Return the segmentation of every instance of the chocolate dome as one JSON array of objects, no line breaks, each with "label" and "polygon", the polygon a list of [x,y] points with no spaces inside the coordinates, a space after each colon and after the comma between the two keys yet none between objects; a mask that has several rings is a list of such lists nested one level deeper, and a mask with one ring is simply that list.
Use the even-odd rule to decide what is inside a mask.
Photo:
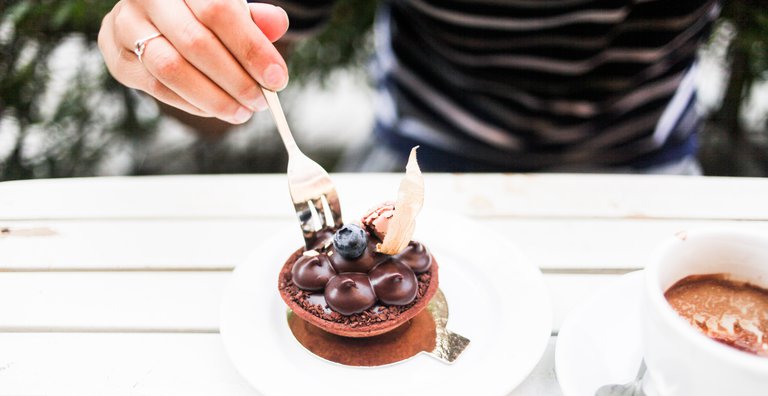
[{"label": "chocolate dome", "polygon": [[406,265],[398,261],[390,260],[376,266],[368,275],[374,291],[379,300],[386,304],[397,305],[405,305],[410,303],[415,299],[418,289],[418,281],[413,271]]},{"label": "chocolate dome", "polygon": [[302,289],[310,291],[322,290],[331,278],[337,274],[331,265],[329,257],[325,255],[317,254],[319,255],[311,256],[302,255],[295,263],[291,271],[293,282]]},{"label": "chocolate dome", "polygon": [[395,256],[396,259],[410,267],[415,273],[422,273],[428,271],[432,262],[432,256],[422,243],[415,241],[411,241],[407,247],[401,252]]},{"label": "chocolate dome", "polygon": [[334,310],[344,315],[350,315],[364,311],[374,305],[377,299],[367,275],[363,273],[345,273],[334,276],[325,287],[324,297],[329,306]]}]

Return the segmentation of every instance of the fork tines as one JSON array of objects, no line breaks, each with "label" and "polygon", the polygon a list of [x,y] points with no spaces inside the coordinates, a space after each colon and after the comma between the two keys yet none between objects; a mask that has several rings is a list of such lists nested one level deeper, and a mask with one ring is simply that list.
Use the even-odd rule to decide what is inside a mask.
[{"label": "fork tines", "polygon": [[306,248],[310,248],[318,241],[323,240],[331,235],[339,227],[343,224],[338,197],[334,188],[316,197],[305,201],[294,202],[294,207],[299,220],[306,244]]}]

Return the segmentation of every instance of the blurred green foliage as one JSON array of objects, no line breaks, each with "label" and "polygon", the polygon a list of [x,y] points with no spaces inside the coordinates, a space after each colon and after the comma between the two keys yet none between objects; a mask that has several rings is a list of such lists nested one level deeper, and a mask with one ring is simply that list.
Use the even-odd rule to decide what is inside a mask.
[{"label": "blurred green foliage", "polygon": [[[46,108],[45,94],[51,86],[50,59],[64,39],[80,40],[91,53],[95,51],[95,43],[101,19],[113,6],[112,2],[100,0],[3,0],[0,4],[0,121],[5,125],[0,132],[6,140],[15,140],[14,148],[4,158],[0,157],[0,180],[42,177],[90,176],[112,142],[120,139],[129,143],[152,131],[154,120],[140,118],[136,113],[136,97],[130,90],[115,82],[104,73],[89,73],[85,63],[78,69],[73,78],[61,87],[63,100],[58,101],[53,108]],[[96,110],[99,103],[114,103],[113,114],[108,115]]]},{"label": "blurred green foliage", "polygon": [[337,0],[334,10],[328,25],[323,31],[298,43],[291,53],[288,62],[292,80],[300,82],[315,81],[324,82],[329,74],[339,68],[363,70],[373,51],[372,35],[369,33],[373,23],[377,0]]},{"label": "blurred green foliage", "polygon": [[743,113],[755,85],[768,81],[768,0],[734,0],[725,2],[718,25],[720,29],[733,30],[733,38],[726,49],[724,61],[730,70],[721,106],[711,116],[702,135],[702,147],[699,156],[706,174],[729,176],[768,176],[768,114],[762,114],[761,126],[748,126],[744,124]]}]

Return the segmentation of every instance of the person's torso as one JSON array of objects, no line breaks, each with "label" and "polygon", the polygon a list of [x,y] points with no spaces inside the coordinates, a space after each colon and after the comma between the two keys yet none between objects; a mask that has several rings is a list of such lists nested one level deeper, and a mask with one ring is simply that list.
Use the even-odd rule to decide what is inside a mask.
[{"label": "person's torso", "polygon": [[436,149],[501,168],[522,170],[581,164],[625,165],[651,155],[674,139],[683,141],[694,127],[692,109],[695,98],[691,69],[698,47],[718,10],[716,1],[698,0],[596,0],[393,0],[386,3],[377,22],[377,63],[382,97],[378,117],[379,128],[388,140],[431,145]]}]

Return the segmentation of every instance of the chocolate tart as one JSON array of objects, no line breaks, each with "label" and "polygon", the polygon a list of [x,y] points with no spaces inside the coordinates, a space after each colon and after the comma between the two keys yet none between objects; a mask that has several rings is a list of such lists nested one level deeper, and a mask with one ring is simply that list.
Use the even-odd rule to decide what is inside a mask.
[{"label": "chocolate tart", "polygon": [[[371,337],[391,331],[406,323],[425,309],[438,290],[438,264],[434,257],[427,251],[431,261],[429,269],[416,275],[418,286],[415,298],[410,303],[403,305],[386,304],[379,300],[372,306],[361,312],[348,315],[344,315],[331,309],[326,302],[322,291],[309,291],[298,287],[293,281],[292,269],[295,264],[305,253],[305,248],[300,248],[289,257],[284,264],[279,274],[278,287],[280,295],[289,308],[301,319],[329,333],[347,337]],[[388,256],[380,260],[377,265],[385,264],[397,260],[396,256]],[[343,275],[349,274],[344,271]]]},{"label": "chocolate tart", "polygon": [[338,223],[314,233],[305,234],[307,249],[298,249],[285,262],[279,274],[278,289],[282,298],[296,316],[329,333],[347,337],[369,337],[383,334],[404,324],[424,310],[438,290],[438,264],[426,246],[412,239],[415,227],[415,219],[424,202],[424,180],[416,160],[416,148],[412,148],[404,177],[400,184],[397,200],[384,202],[369,209],[358,223],[344,223],[339,219]]}]

